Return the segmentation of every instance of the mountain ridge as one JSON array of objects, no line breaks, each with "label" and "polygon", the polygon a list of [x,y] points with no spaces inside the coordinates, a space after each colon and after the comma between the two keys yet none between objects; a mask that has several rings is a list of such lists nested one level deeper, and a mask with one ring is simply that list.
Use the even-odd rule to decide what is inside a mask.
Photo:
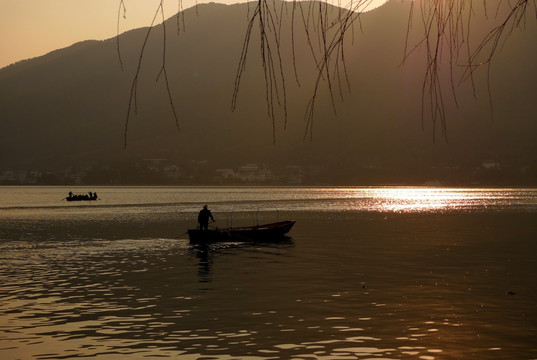
[{"label": "mountain ridge", "polygon": [[[305,106],[310,98],[315,67],[305,54],[308,49],[302,30],[295,30],[300,87],[295,83],[291,62],[286,60],[289,119],[285,130],[281,110],[276,121],[276,144],[273,144],[273,127],[267,112],[264,77],[259,61],[258,39],[254,39],[239,93],[238,108],[231,113],[233,85],[246,27],[247,5],[208,4],[185,11],[186,31],[168,39],[166,58],[172,93],[179,116],[180,132],[176,128],[162,80],[155,82],[162,64],[161,25],[154,28],[143,59],[138,91],[138,115],[131,114],[127,139],[127,151],[122,149],[129,94],[142,43],[148,28],[133,29],[120,35],[120,46],[124,69],[121,73],[115,39],[83,41],[41,57],[14,64],[0,70],[0,169],[60,169],[72,166],[83,167],[113,160],[160,157],[179,160],[210,159],[216,167],[233,167],[245,162],[276,164],[315,164],[333,170],[335,181],[360,177],[367,167],[422,168],[443,164],[458,165],[471,162],[477,166],[484,160],[493,159],[512,166],[535,165],[534,107],[531,103],[532,81],[537,76],[534,69],[523,71],[537,56],[527,39],[537,32],[532,24],[524,35],[509,40],[507,46],[514,56],[502,52],[495,60],[492,81],[501,97],[496,102],[495,123],[490,122],[487,101],[474,102],[468,84],[459,89],[459,110],[448,98],[448,144],[440,140],[433,144],[431,124],[425,121],[425,130],[421,129],[421,87],[424,66],[422,57],[412,56],[404,67],[397,67],[403,56],[404,32],[408,17],[404,3],[390,1],[382,7],[361,15],[363,34],[356,23],[354,39],[346,43],[347,69],[352,90],[343,92],[343,102],[336,98],[336,117],[326,87],[320,91],[315,116],[312,141],[303,141],[305,126],[303,121]],[[167,30],[170,35],[177,31],[173,16],[167,20]],[[285,59],[293,58],[289,48],[284,48]],[[478,86],[482,98],[484,83],[479,79]],[[289,44],[291,38],[282,36],[282,43]]]}]

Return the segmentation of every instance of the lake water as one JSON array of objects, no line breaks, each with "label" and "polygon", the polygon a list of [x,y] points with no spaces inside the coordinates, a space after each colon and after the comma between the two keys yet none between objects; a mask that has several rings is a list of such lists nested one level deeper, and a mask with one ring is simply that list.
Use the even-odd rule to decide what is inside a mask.
[{"label": "lake water", "polygon": [[[224,187],[0,187],[0,359],[271,359],[537,359],[537,189],[348,188]],[[208,202],[219,227],[248,225],[287,219],[297,220],[288,241],[276,244],[219,244],[204,248],[190,246],[184,232],[196,225],[197,212]],[[75,193],[98,192],[100,201],[68,203],[64,199],[70,189]]]}]

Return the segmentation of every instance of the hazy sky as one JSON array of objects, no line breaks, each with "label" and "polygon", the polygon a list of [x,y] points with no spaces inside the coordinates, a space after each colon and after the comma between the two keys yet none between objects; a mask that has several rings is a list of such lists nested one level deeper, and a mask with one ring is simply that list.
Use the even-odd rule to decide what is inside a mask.
[{"label": "hazy sky", "polygon": [[[117,29],[117,17],[120,0],[0,0],[0,68],[21,60],[43,55],[53,50],[66,47],[80,41],[92,39],[101,40],[115,36]],[[121,20],[120,32],[149,25],[161,0],[124,0],[127,11],[127,18]],[[164,0],[165,17],[170,17],[179,10],[179,0]],[[195,0],[182,0],[183,10],[196,4]],[[231,4],[245,1],[233,0],[220,0],[215,2]],[[372,0],[371,8],[385,2],[387,0]],[[345,0],[339,0],[339,4],[344,4]],[[209,2],[201,0],[197,3]]]}]

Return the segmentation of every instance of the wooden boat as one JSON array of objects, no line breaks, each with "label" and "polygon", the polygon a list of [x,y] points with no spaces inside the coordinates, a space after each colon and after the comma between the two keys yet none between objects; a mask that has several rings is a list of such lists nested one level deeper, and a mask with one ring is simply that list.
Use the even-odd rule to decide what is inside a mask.
[{"label": "wooden boat", "polygon": [[196,229],[189,229],[188,232],[191,244],[205,244],[219,242],[276,242],[285,239],[285,235],[289,232],[295,223],[293,220],[289,220],[268,224],[244,227],[234,227],[219,229],[202,230]]},{"label": "wooden boat", "polygon": [[72,195],[74,196],[64,198],[67,201],[94,201],[98,199],[97,197],[89,197],[89,195]]}]

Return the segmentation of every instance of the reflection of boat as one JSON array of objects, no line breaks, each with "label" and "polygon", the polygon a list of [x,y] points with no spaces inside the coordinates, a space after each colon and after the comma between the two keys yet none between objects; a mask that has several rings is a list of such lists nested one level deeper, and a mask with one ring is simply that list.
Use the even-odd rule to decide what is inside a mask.
[{"label": "reflection of boat", "polygon": [[220,242],[253,242],[257,241],[266,242],[273,242],[280,241],[285,238],[285,234],[289,232],[295,223],[296,222],[292,220],[254,226],[217,229],[206,230],[192,229],[188,230],[189,239],[191,244],[202,244]]}]

